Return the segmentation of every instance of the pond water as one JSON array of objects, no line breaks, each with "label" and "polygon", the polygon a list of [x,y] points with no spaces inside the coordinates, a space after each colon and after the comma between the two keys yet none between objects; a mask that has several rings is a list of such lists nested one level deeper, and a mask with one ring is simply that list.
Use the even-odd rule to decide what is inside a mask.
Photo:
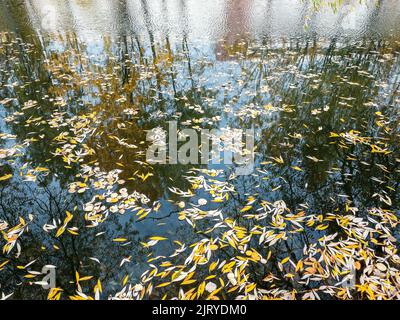
[{"label": "pond water", "polygon": [[[175,263],[183,264],[189,253],[172,264],[174,251],[210,239],[224,249],[224,244],[247,253],[240,236],[225,233],[230,228],[265,229],[266,224],[257,225],[251,218],[270,205],[298,215],[311,214],[321,223],[332,214],[348,212],[367,220],[372,210],[378,209],[395,215],[399,214],[400,136],[400,3],[396,1],[346,1],[337,10],[327,7],[316,9],[307,1],[216,0],[108,1],[27,0],[0,2],[0,228],[2,232],[0,260],[0,293],[16,299],[45,299],[50,291],[42,288],[42,266],[56,266],[56,285],[62,298],[93,295],[99,280],[102,285],[101,299],[114,296],[125,287],[143,282],[142,273],[157,266],[159,272]],[[235,175],[237,165],[195,164],[151,164],[146,159],[148,131],[156,128],[168,130],[171,121],[176,121],[179,131],[190,128],[197,130],[233,128],[254,130],[254,169],[246,175]],[[330,226],[293,235],[286,244],[262,245],[257,239],[258,253],[277,262],[289,255],[298,260],[304,247],[318,241],[320,236],[342,232]],[[267,273],[282,276],[282,264],[253,268],[248,276],[265,289],[274,290],[262,281]],[[179,289],[172,284],[144,294],[144,298],[176,297]],[[314,285],[293,284],[286,280],[278,283],[282,289],[301,291]],[[236,256],[227,249],[214,253],[219,262]],[[280,230],[278,219],[271,213],[268,220],[274,230]],[[391,236],[395,244],[398,233],[395,223]],[[225,292],[223,298],[232,298],[232,292]],[[321,297],[330,297],[330,292],[322,292]]]}]

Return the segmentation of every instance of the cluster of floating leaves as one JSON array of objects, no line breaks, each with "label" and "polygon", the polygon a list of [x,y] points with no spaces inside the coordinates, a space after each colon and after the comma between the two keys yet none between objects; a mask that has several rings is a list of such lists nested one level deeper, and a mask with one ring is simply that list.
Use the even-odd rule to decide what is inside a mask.
[{"label": "cluster of floating leaves", "polygon": [[[349,89],[350,94],[334,98],[336,105],[329,105],[321,95],[334,94],[323,79],[324,71],[308,71],[306,59],[321,59],[326,52],[315,44],[315,53],[305,58],[293,49],[256,44],[252,47],[245,43],[226,48],[219,61],[201,56],[192,61],[187,47],[174,53],[168,44],[153,49],[152,62],[143,48],[116,58],[112,51],[98,58],[84,53],[84,48],[70,47],[67,51],[56,48],[77,40],[74,36],[58,36],[54,49],[48,49],[41,57],[40,70],[34,70],[30,80],[17,76],[25,54],[38,55],[36,46],[4,33],[0,48],[2,71],[1,104],[6,112],[5,123],[10,129],[0,137],[7,147],[0,149],[1,168],[14,168],[0,177],[0,183],[20,182],[39,184],[64,170],[68,195],[77,197],[78,203],[46,221],[36,214],[0,219],[3,253],[0,257],[0,273],[13,268],[25,272],[23,282],[42,285],[37,259],[18,261],[24,253],[21,239],[31,232],[44,232],[53,240],[80,237],[88,229],[94,229],[97,237],[107,237],[105,241],[128,249],[140,245],[146,260],[146,270],[134,280],[127,274],[120,281],[120,288],[107,292],[110,299],[141,299],[152,298],[177,299],[400,299],[400,276],[398,246],[399,116],[398,77],[376,78],[372,72],[349,64],[342,67],[339,54],[330,56],[330,64],[364,79],[364,85],[339,72],[332,81]],[[248,177],[238,177],[227,168],[184,167],[178,174],[182,180],[178,185],[167,173],[167,179],[160,179],[160,168],[145,162],[145,130],[168,119],[178,119],[183,125],[198,129],[216,124],[223,118],[233,126],[259,125],[256,144],[256,170]],[[183,231],[170,238],[156,232],[137,243],[131,234],[117,234],[99,230],[116,215],[136,217],[134,222],[160,218],[166,204],[159,199],[168,192],[167,202]],[[107,285],[101,277],[85,273],[82,262],[85,258],[101,265],[99,257],[78,257],[79,263],[73,270],[73,294],[60,286],[49,290],[47,299],[98,299],[106,297],[103,291]],[[387,75],[399,74],[399,53],[393,49],[384,47],[378,52],[361,47],[376,59],[373,63],[390,66]],[[378,91],[382,99],[377,101],[360,99],[366,114],[360,114],[360,125],[355,125],[351,110],[359,97],[352,97],[351,90]],[[285,77],[290,77],[287,92],[299,92],[304,86],[319,93],[314,102],[286,96],[275,96]],[[41,101],[22,98],[22,92],[30,89],[35,79],[49,78],[50,84]],[[29,149],[44,142],[48,166],[38,165],[29,159]],[[362,203],[368,197],[349,189],[349,182],[359,179],[372,185],[371,202]],[[316,171],[324,176],[328,186],[316,191],[303,182]],[[340,156],[338,161],[317,151],[313,139],[320,142],[321,148],[332,148]],[[228,66],[212,78],[204,71],[218,63]],[[338,107],[348,110],[349,118],[330,119]],[[132,262],[132,255],[119,256],[116,269]],[[325,191],[326,211],[318,211],[317,199]],[[172,250],[157,250],[165,241],[173,244]],[[66,249],[54,242],[50,242],[54,252]],[[289,195],[294,190],[305,199],[291,199]],[[181,104],[171,112],[163,103]],[[228,75],[233,75],[233,81],[219,82]],[[155,198],[151,192],[158,188],[163,189]],[[4,299],[12,296],[0,287]],[[20,133],[15,127],[25,128],[29,133]],[[112,46],[105,38],[105,47]],[[201,100],[195,97],[200,90]],[[370,89],[368,81],[375,81]],[[31,229],[40,225],[40,231]]]},{"label": "cluster of floating leaves", "polygon": [[[400,276],[398,267],[400,260],[397,250],[397,241],[394,235],[398,226],[398,212],[380,208],[370,208],[366,217],[357,217],[357,207],[347,207],[343,212],[339,211],[325,214],[315,214],[305,210],[292,212],[283,201],[269,202],[249,195],[246,206],[237,209],[247,223],[241,224],[222,210],[202,210],[202,205],[206,204],[207,200],[192,201],[186,199],[178,219],[187,221],[203,238],[195,243],[185,244],[175,240],[177,248],[174,253],[166,257],[157,257],[158,264],[152,262],[151,269],[143,274],[140,284],[126,286],[114,297],[118,299],[139,299],[151,294],[154,289],[174,287],[176,295],[165,294],[164,298],[191,299],[218,299],[230,297],[241,299],[319,299],[328,296],[344,299],[351,299],[356,297],[372,299],[399,299]],[[188,177],[194,190],[205,189],[211,196],[212,202],[220,203],[228,200],[230,192],[235,192],[233,186],[228,183],[218,183],[209,177],[216,173],[207,171],[198,176]],[[315,235],[316,240],[310,243],[306,242],[303,247],[293,248],[293,244],[305,243],[301,238],[311,233]],[[357,273],[357,282],[353,286],[347,285]],[[173,190],[182,197],[184,192]],[[224,259],[218,253],[224,251]],[[156,245],[154,241],[146,245]]]}]

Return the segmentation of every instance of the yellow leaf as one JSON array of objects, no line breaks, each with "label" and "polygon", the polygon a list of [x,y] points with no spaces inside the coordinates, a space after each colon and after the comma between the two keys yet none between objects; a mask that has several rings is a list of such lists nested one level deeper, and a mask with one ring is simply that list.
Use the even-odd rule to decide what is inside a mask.
[{"label": "yellow leaf", "polygon": [[303,268],[303,261],[301,260],[300,259],[296,265],[295,272],[296,270],[296,272],[300,270],[300,272]]},{"label": "yellow leaf", "polygon": [[297,171],[302,171],[304,170],[299,167],[297,166],[292,166],[291,168]]},{"label": "yellow leaf", "polygon": [[287,257],[283,259],[282,258],[281,263],[282,265],[289,261],[290,257]]},{"label": "yellow leaf", "polygon": [[165,282],[167,283],[163,283],[157,286],[155,287],[158,288],[159,288],[167,286],[172,282]]},{"label": "yellow leaf", "polygon": [[251,209],[253,207],[251,206],[245,206],[244,208],[239,211],[241,212],[245,212]]},{"label": "yellow leaf", "polygon": [[65,231],[65,227],[64,226],[60,227],[57,231],[56,236],[57,237],[61,236],[64,232]]},{"label": "yellow leaf", "polygon": [[320,231],[324,230],[328,228],[328,225],[326,225],[320,224],[322,225],[318,225],[316,228],[316,230],[320,230]]},{"label": "yellow leaf", "polygon": [[192,279],[191,280],[187,280],[182,282],[181,285],[188,285],[193,283],[197,281],[198,280]]},{"label": "yellow leaf", "polygon": [[129,278],[129,275],[126,275],[123,280],[123,286],[125,286]]},{"label": "yellow leaf", "polygon": [[213,272],[211,271],[215,270],[216,266],[217,266],[217,262],[214,262],[210,264],[209,268],[209,272]]},{"label": "yellow leaf", "polygon": [[5,175],[1,177],[0,176],[0,181],[2,181],[10,179],[12,176],[12,174],[7,174]]},{"label": "yellow leaf", "polygon": [[102,286],[99,278],[96,286],[96,288],[100,291],[98,292],[102,293]]},{"label": "yellow leaf", "polygon": [[256,287],[256,283],[253,283],[245,287],[245,293],[249,293],[251,291]]},{"label": "yellow leaf", "polygon": [[167,240],[167,238],[158,236],[152,236],[154,237],[150,237],[150,240],[156,241],[160,241]]},{"label": "yellow leaf", "polygon": [[9,263],[9,260],[6,260],[0,264],[0,270],[2,270],[4,266],[8,263]]}]

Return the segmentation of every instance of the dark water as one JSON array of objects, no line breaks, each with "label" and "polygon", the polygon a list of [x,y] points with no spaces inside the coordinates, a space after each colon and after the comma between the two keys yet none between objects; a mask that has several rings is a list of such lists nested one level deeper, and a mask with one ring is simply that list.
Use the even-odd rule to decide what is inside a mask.
[{"label": "dark water", "polygon": [[[105,298],[119,290],[126,275],[133,284],[147,267],[149,257],[171,253],[175,240],[190,244],[201,238],[200,234],[178,216],[183,198],[170,190],[175,187],[185,191],[192,188],[194,194],[185,206],[207,200],[202,210],[220,210],[233,219],[242,219],[237,209],[245,206],[249,195],[272,202],[283,200],[293,211],[304,208],[317,214],[325,214],[348,206],[357,207],[361,216],[369,208],[382,206],[397,212],[399,207],[400,19],[399,1],[381,1],[379,5],[356,5],[334,12],[328,8],[316,13],[307,2],[295,1],[32,1],[1,2],[0,79],[1,176],[13,176],[0,182],[0,229],[19,225],[21,216],[30,224],[10,250],[0,253],[0,261],[11,260],[0,273],[0,292],[7,294],[14,292],[13,298],[46,298],[48,291],[28,282],[40,281],[39,276],[27,278],[28,270],[40,271],[43,265],[57,265],[57,286],[63,289],[66,297],[75,293],[75,273],[93,276],[88,282],[101,278]],[[167,129],[170,120],[177,120],[179,128],[255,128],[256,168],[253,174],[230,179],[231,166],[153,165],[146,163],[146,131],[158,127]],[[209,192],[195,189],[187,177],[199,173],[193,169],[222,169],[215,179],[236,187],[223,204],[213,203]],[[151,249],[141,245],[152,235],[168,238]],[[61,236],[55,235],[66,216],[66,210],[74,215]]]}]

